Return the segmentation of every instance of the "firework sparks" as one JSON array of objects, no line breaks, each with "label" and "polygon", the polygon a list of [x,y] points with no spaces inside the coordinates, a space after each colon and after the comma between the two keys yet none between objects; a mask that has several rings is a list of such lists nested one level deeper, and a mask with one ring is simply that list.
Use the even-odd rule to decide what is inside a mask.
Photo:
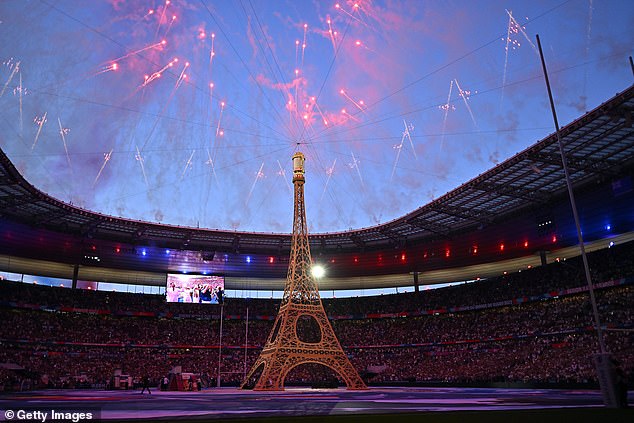
[{"label": "firework sparks", "polygon": [[11,82],[16,73],[18,73],[20,69],[20,61],[19,61],[14,65],[12,65],[12,70],[7,80],[4,85],[2,90],[0,93],[0,97],[2,97],[6,90],[8,86]]},{"label": "firework sparks", "polygon": [[158,70],[154,72],[150,75],[146,75],[144,79],[144,81],[141,87],[144,87],[156,79],[161,77],[163,72],[169,68],[169,67],[173,67],[178,61],[178,58],[174,58],[174,59]]},{"label": "firework sparks", "polygon": [[258,180],[264,178],[265,174],[264,176],[263,169],[264,163],[263,161],[256,175],[253,183],[246,199],[245,204],[246,205],[247,205],[254,190]]},{"label": "firework sparks", "polygon": [[135,159],[139,164],[141,168],[145,184],[149,187],[149,183],[148,182],[144,165],[144,159],[141,154],[141,152],[137,145],[136,150]]},{"label": "firework sparks", "polygon": [[166,0],[165,3],[164,7],[162,8],[162,12],[160,18],[159,18],[157,27],[154,38],[155,40],[158,36],[158,34],[163,21],[165,17],[165,15],[167,8],[170,3],[170,0]]},{"label": "firework sparks", "polygon": [[[347,11],[338,3],[335,4],[335,9],[339,10],[345,14],[350,18],[364,25],[367,25],[362,21]],[[358,6],[356,3],[353,8],[353,12],[357,10],[358,10]]]},{"label": "firework sparks", "polygon": [[93,77],[104,73],[115,71],[119,69],[119,67],[118,63],[115,62],[103,67],[103,68],[92,74]]},{"label": "firework sparks", "polygon": [[345,116],[346,116],[347,120],[352,120],[356,122],[360,122],[360,119],[359,119],[347,112],[347,111],[345,108],[341,110],[341,114]]},{"label": "firework sparks", "polygon": [[20,129],[20,133],[22,133],[23,129],[23,93],[22,76],[20,71],[19,76],[19,84],[18,88],[19,98],[19,117]]},{"label": "firework sparks", "polygon": [[166,37],[168,34],[173,24],[176,20],[177,19],[176,15],[173,15],[169,23],[165,33],[164,32],[163,37]]},{"label": "firework sparks", "polygon": [[315,107],[320,115],[321,118],[324,125],[328,127],[329,123],[321,109],[316,101],[316,98],[312,96],[311,100],[314,104]]},{"label": "firework sparks", "polygon": [[402,138],[401,143],[393,146],[393,148],[398,151],[397,152],[393,167],[390,178],[390,182],[392,182],[395,172],[399,160],[403,145],[403,139],[405,138]]},{"label": "firework sparks", "polygon": [[334,172],[336,164],[336,157],[333,162],[332,166],[327,169],[326,170],[327,177],[326,182],[324,186],[324,189],[320,198],[320,202],[322,201],[325,194],[327,190],[329,183],[330,180]]},{"label": "firework sparks", "polygon": [[223,100],[220,104],[221,106],[219,118],[217,124],[216,133],[216,137],[223,134],[223,131],[220,130],[222,117],[225,105],[225,103]]},{"label": "firework sparks", "polygon": [[277,173],[278,175],[282,177],[286,184],[288,192],[292,194],[292,190],[289,183],[287,178],[286,177],[286,172],[278,159],[277,161],[278,165],[280,170]]},{"label": "firework sparks", "polygon": [[71,167],[71,164],[69,155],[67,147],[67,144],[65,136],[70,132],[70,128],[65,128],[62,126],[60,118],[58,116],[59,133],[61,137],[62,140],[65,153],[69,167]]},{"label": "firework sparks", "polygon": [[456,78],[454,80],[459,93],[459,95],[463,100],[466,107],[467,108],[473,123],[476,128],[478,126],[475,119],[471,108],[467,100],[470,98],[471,92],[472,91],[466,90],[462,90]]},{"label": "firework sparks", "polygon": [[192,166],[192,160],[195,153],[195,149],[194,151],[193,149],[187,161],[186,162],[182,173],[180,179],[182,181],[188,169],[190,169]]},{"label": "firework sparks", "polygon": [[[524,27],[518,23],[509,10],[506,10],[507,14],[508,14],[510,19],[513,23],[513,31],[521,33],[531,46],[532,47],[534,52],[539,56],[539,52],[537,48],[532,42],[530,38],[527,34]],[[517,47],[519,47],[519,43],[517,43]]]},{"label": "firework sparks", "polygon": [[[186,79],[185,71],[189,66],[189,62],[186,62],[165,104],[158,115],[143,144],[141,148],[142,152],[151,138],[158,124],[174,96],[174,95],[184,79]],[[143,168],[142,162],[141,164],[142,168]]]},{"label": "firework sparks", "polygon": [[417,160],[417,156],[411,136],[411,131],[415,130],[414,129],[414,125],[410,123],[409,125],[404,119],[403,121],[404,125],[403,138],[407,138],[409,142],[412,149],[412,152],[414,156],[415,160]]},{"label": "firework sparks", "polygon": [[301,69],[303,69],[304,63],[304,58],[306,46],[306,40],[308,24],[304,24],[304,31],[302,47],[301,65]]},{"label": "firework sparks", "polygon": [[350,97],[345,91],[346,90],[342,89],[340,91],[341,96],[342,95],[351,102],[362,112],[364,112],[365,111],[363,107],[362,108],[363,101],[357,102]]},{"label": "firework sparks", "polygon": [[364,185],[363,179],[362,177],[359,166],[360,161],[356,159],[354,153],[351,151],[352,162],[348,164],[351,169],[356,169],[356,171],[360,181],[362,188]]},{"label": "firework sparks", "polygon": [[112,64],[108,66],[114,66],[114,68],[105,71],[113,70],[117,70],[117,63],[131,56],[136,55],[147,50],[155,48],[163,48],[167,43],[166,39],[156,43],[153,43],[147,46],[134,51],[128,53],[124,55],[110,61]]},{"label": "firework sparks", "polygon": [[111,158],[111,157],[113,150],[111,149],[108,153],[104,153],[104,161],[92,185],[93,189],[94,188],[98,181],[106,165]]},{"label": "firework sparks", "polygon": [[183,83],[183,81],[187,79],[187,75],[185,72],[190,65],[190,63],[188,62],[186,62],[175,84],[173,92]]},{"label": "firework sparks", "polygon": [[364,49],[376,54],[377,52],[366,45],[360,40],[356,40],[353,44],[357,47],[365,48]]},{"label": "firework sparks", "polygon": [[397,150],[397,153],[391,174],[390,181],[392,181],[398,164],[401,152],[403,148],[404,142],[406,138],[409,140],[412,151],[415,158],[417,160],[416,152],[411,138],[410,131],[414,128],[412,124],[408,124],[404,119],[403,121],[404,125],[404,129],[400,143],[392,147]]},{"label": "firework sparks", "polygon": [[38,141],[43,125],[46,123],[47,119],[47,112],[45,112],[42,118],[36,117],[34,119],[34,123],[39,126],[33,143],[31,149],[32,150],[34,149]]},{"label": "firework sparks", "polygon": [[328,29],[329,36],[333,46],[333,50],[336,55],[337,49],[335,37],[335,32],[333,32],[332,23],[332,22],[329,16],[327,19]]},{"label": "firework sparks", "polygon": [[210,37],[211,37],[211,47],[209,59],[209,68],[210,76],[211,78],[212,70],[212,66],[213,60],[215,56],[215,49],[214,45],[215,39],[215,33],[212,33]]},{"label": "firework sparks", "polygon": [[444,112],[441,141],[440,144],[440,150],[442,151],[445,135],[448,112],[451,110],[455,110],[455,106],[450,104],[453,85],[453,80],[451,80],[450,85],[449,91],[446,103],[440,107]]},{"label": "firework sparks", "polygon": [[211,155],[211,153],[209,149],[207,149],[207,153],[208,159],[205,163],[207,165],[211,167],[211,169],[213,176],[216,181],[216,182],[219,186],[218,180],[215,169],[215,165]]}]

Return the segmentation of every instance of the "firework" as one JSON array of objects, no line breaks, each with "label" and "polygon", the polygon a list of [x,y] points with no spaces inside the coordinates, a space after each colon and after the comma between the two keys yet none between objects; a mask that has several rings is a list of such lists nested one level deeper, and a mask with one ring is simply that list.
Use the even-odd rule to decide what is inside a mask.
[{"label": "firework", "polygon": [[301,65],[301,69],[303,69],[304,62],[304,58],[306,46],[306,40],[308,24],[304,24],[304,31],[302,47]]},{"label": "firework", "polygon": [[[365,22],[362,21],[347,11],[338,3],[336,4],[335,5],[335,9],[339,10],[345,14],[350,18],[366,26]],[[357,10],[359,5],[355,4],[353,8],[353,12]]]},{"label": "firework", "polygon": [[[108,66],[114,66],[114,68],[105,71],[113,70],[117,70],[117,63],[131,56],[136,55],[147,50],[155,48],[162,48],[168,43],[165,39],[161,41],[154,43],[139,49],[135,50],[117,58],[110,61],[111,65]],[[103,72],[98,73],[104,73]]]},{"label": "firework", "polygon": [[91,75],[92,77],[105,73],[115,71],[119,69],[119,65],[115,62],[103,67],[99,70]]},{"label": "firework", "polygon": [[155,40],[158,36],[158,34],[164,18],[165,17],[165,13],[169,4],[170,4],[170,0],[166,0],[165,3],[164,7],[162,8],[162,12],[160,18],[159,18],[157,27],[154,38]]},{"label": "firework", "polygon": [[351,102],[362,112],[364,112],[365,111],[361,104],[359,104],[364,102],[362,101],[359,103],[354,100],[350,97],[348,95],[343,88],[342,90],[341,88],[340,93],[342,95]]},{"label": "firework", "polygon": [[333,50],[336,55],[337,49],[335,37],[335,32],[333,32],[331,20],[329,16],[327,19],[328,29],[328,33],[333,46]]},{"label": "firework", "polygon": [[180,179],[182,181],[188,169],[192,167],[192,161],[195,151],[193,149],[187,161],[186,162],[182,173]]},{"label": "firework", "polygon": [[409,126],[405,120],[403,120],[404,125],[404,129],[400,143],[392,147],[397,150],[397,153],[391,174],[390,181],[393,179],[399,160],[401,152],[402,151],[404,142],[406,138],[409,140],[412,151],[415,158],[417,161],[417,157],[413,143],[411,138],[410,131],[413,130],[413,125],[409,124]]},{"label": "firework", "polygon": [[326,193],[329,182],[334,172],[336,164],[336,158],[335,158],[331,167],[327,169],[326,170],[327,177],[326,182],[324,186],[324,189],[320,198],[320,202],[322,201],[325,194]]},{"label": "firework", "polygon": [[209,68],[210,76],[211,78],[212,68],[212,63],[215,56],[215,50],[214,45],[215,37],[215,33],[212,33],[211,36],[211,40],[212,40],[210,53],[209,58]]},{"label": "firework", "polygon": [[138,147],[139,146],[136,146],[136,150],[135,159],[139,164],[141,168],[143,177],[145,183],[149,188],[149,184],[148,182],[144,165],[144,159],[142,156],[141,152]]},{"label": "firework", "polygon": [[473,113],[469,104],[468,101],[467,101],[471,93],[470,91],[466,90],[462,90],[457,80],[458,79],[454,79],[455,82],[459,93],[459,95],[463,100],[466,107],[469,113],[473,123],[476,128],[477,124],[474,117]]},{"label": "firework", "polygon": [[163,72],[169,68],[174,66],[174,64],[178,62],[178,58],[174,58],[174,59],[158,70],[149,75],[145,76],[143,84],[139,87],[144,87],[148,85],[148,84],[156,79],[161,77]]},{"label": "firework", "polygon": [[[531,46],[532,47],[534,52],[539,56],[539,52],[537,48],[532,42],[530,38],[525,31],[524,27],[518,23],[509,10],[505,10],[509,16],[510,21],[512,21],[514,26],[512,30],[521,33]],[[519,47],[519,43],[517,43],[517,47]]]},{"label": "firework", "polygon": [[23,129],[23,93],[22,76],[20,71],[19,76],[19,84],[18,88],[19,98],[19,113],[20,133],[22,133]]},{"label": "firework", "polygon": [[211,156],[211,153],[208,148],[207,151],[208,160],[204,163],[207,165],[211,167],[211,169],[213,176],[216,181],[216,182],[219,186],[218,180],[215,169],[215,165],[213,160]]},{"label": "firework", "polygon": [[263,168],[264,164],[264,162],[263,161],[256,175],[253,183],[246,199],[245,204],[246,205],[247,205],[253,192],[257,182],[259,179],[264,178]]},{"label": "firework", "polygon": [[47,119],[47,112],[45,112],[42,118],[38,118],[38,117],[34,118],[34,122],[38,127],[38,129],[33,143],[31,149],[32,150],[34,149],[38,141],[43,125],[46,123]]},{"label": "firework", "polygon": [[346,116],[347,120],[352,120],[356,122],[360,122],[360,120],[354,116],[347,112],[347,111],[345,108],[341,110],[341,114],[345,116]]},{"label": "firework", "polygon": [[20,69],[20,62],[18,61],[12,68],[12,70],[7,80],[4,85],[2,90],[0,92],[0,97],[2,97],[8,86],[11,82],[16,73],[18,73]]},{"label": "firework", "polygon": [[328,126],[328,120],[327,120],[318,104],[315,97],[312,97],[311,101],[312,100],[318,112],[319,113],[323,123],[326,126]]},{"label": "firework", "polygon": [[455,110],[454,106],[450,104],[453,85],[453,80],[451,80],[450,85],[449,91],[446,103],[440,107],[444,112],[443,120],[442,131],[440,146],[440,150],[442,151],[445,136],[446,126],[447,119],[449,110]]},{"label": "firework", "polygon": [[220,104],[221,106],[219,118],[217,124],[216,133],[216,137],[223,134],[220,129],[223,112],[225,106],[225,102],[223,100]]},{"label": "firework", "polygon": [[414,128],[413,124],[408,124],[404,119],[403,121],[404,125],[403,138],[405,138],[406,137],[409,141],[415,160],[417,160],[417,155],[413,143],[411,136],[411,132]]},{"label": "firework", "polygon": [[278,165],[280,170],[279,170],[277,174],[282,177],[285,182],[289,193],[292,193],[292,190],[289,183],[287,177],[286,179],[286,174],[285,170],[281,164],[279,160],[277,160]]},{"label": "firework", "polygon": [[58,116],[59,133],[61,137],[62,140],[65,153],[69,167],[71,167],[71,164],[69,155],[65,136],[69,133],[70,129],[69,128],[65,128],[62,126],[60,118]]},{"label": "firework", "polygon": [[108,153],[104,153],[104,161],[100,169],[99,170],[97,175],[92,185],[93,189],[94,188],[98,181],[106,165],[111,158],[111,157],[113,150],[111,149]]},{"label": "firework", "polygon": [[351,169],[356,169],[362,188],[364,185],[363,179],[361,174],[360,171],[359,165],[360,161],[356,159],[354,153],[351,151],[352,162],[348,164]]},{"label": "firework", "polygon": [[164,32],[163,37],[166,37],[168,34],[173,24],[177,18],[176,15],[173,15],[172,18],[169,23],[165,33]]},{"label": "firework", "polygon": [[[177,90],[182,83],[186,76],[185,71],[189,66],[189,62],[186,62],[165,104],[162,108],[156,119],[145,140],[140,150],[143,151],[147,145],[164,113],[171,102]],[[141,161],[141,166],[143,169],[143,165]]]}]

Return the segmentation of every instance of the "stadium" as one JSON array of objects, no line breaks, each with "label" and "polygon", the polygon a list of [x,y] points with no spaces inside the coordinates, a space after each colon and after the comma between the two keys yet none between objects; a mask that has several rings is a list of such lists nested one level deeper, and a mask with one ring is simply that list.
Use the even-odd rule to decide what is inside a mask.
[{"label": "stadium", "polygon": [[[347,50],[362,47],[388,67],[389,55],[358,41],[345,48],[347,34],[380,32],[389,10],[371,2],[336,4],[323,21],[322,40],[334,55],[315,97],[310,97],[309,53],[315,39],[307,24],[287,23],[296,32],[294,84],[286,86],[281,109],[257,112],[244,105],[212,107],[217,94],[201,93],[209,102],[183,100],[201,91],[200,67],[222,64],[222,40],[257,89],[246,87],[229,59],[210,89],[259,91],[263,104],[281,100],[265,92],[285,84],[273,82],[285,65],[269,25],[282,20],[281,6],[267,19],[268,7],[249,1],[236,10],[248,18],[247,42],[255,51],[250,60],[227,33],[235,22],[214,2],[134,5],[113,2],[74,10],[69,4],[43,1],[28,10],[18,3],[0,7],[16,13],[3,37],[17,37],[2,70],[2,135],[0,139],[0,404],[5,420],[42,421],[43,413],[58,410],[57,420],[150,421],[372,421],[392,416],[407,421],[599,420],[630,421],[628,389],[634,379],[634,125],[634,67],[629,46],[606,55],[593,44],[598,64],[618,58],[622,68],[602,74],[615,94],[585,85],[589,111],[566,106],[560,128],[552,99],[540,43],[541,64],[532,50],[530,79],[507,63],[517,36],[532,34],[531,20],[522,27],[507,9],[503,84],[481,78],[481,89],[468,96],[453,77],[447,102],[424,98],[425,106],[407,104],[406,78],[386,87],[390,95],[368,89],[365,102],[352,98],[353,84],[339,93],[357,111],[329,115],[329,97],[320,92],[341,76],[336,65]],[[62,73],[54,59],[37,56],[38,46],[15,35],[33,20],[52,42],[81,34],[98,39],[94,55],[64,62],[75,74]],[[180,67],[173,59],[158,72],[148,74],[128,97],[122,84],[100,80],[146,63],[153,70],[171,45],[181,43],[185,27],[207,48],[205,60]],[[507,132],[478,114],[489,91],[495,108],[507,100],[520,110],[526,95],[541,107],[539,123],[521,121],[502,146],[498,142]],[[434,159],[473,169],[458,184],[437,174]],[[562,56],[554,75],[555,88],[566,87],[568,74],[582,59]],[[417,136],[412,122],[434,112],[437,134]],[[379,147],[366,140],[394,125],[396,146]],[[478,153],[490,148],[490,162],[450,138],[484,139]],[[205,18],[223,36],[179,23],[188,15]],[[535,19],[563,16],[569,1],[537,13]],[[287,140],[270,127],[248,124],[288,120]],[[211,138],[211,146],[177,141],[202,134]],[[211,123],[197,124],[198,106],[212,115]],[[102,110],[103,127],[92,126],[93,107]],[[135,50],[132,42],[148,32],[149,46]],[[120,49],[116,60],[103,58],[110,43]],[[61,47],[84,53],[84,40]],[[422,195],[426,183],[447,193]],[[134,33],[129,39],[116,35],[120,24]],[[23,112],[36,114],[32,126],[25,128]],[[171,90],[151,92],[168,78]],[[305,112],[290,107],[306,96]],[[398,105],[390,111],[379,105],[386,99]],[[589,6],[599,28],[603,15]],[[32,75],[49,63],[52,72]],[[56,19],[66,19],[70,29],[60,28]],[[265,140],[269,138],[284,142],[283,149]],[[524,137],[522,148],[508,140]],[[353,160],[338,169],[336,161]],[[94,71],[82,74],[85,62]],[[99,15],[112,12],[114,21]]]}]

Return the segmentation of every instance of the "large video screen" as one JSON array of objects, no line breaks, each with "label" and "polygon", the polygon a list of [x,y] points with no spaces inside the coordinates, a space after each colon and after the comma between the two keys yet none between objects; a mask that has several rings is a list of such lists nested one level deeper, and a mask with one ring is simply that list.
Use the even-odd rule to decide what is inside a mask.
[{"label": "large video screen", "polygon": [[224,301],[224,277],[220,276],[190,275],[180,274],[167,274],[166,299],[167,302],[212,304],[222,304]]}]

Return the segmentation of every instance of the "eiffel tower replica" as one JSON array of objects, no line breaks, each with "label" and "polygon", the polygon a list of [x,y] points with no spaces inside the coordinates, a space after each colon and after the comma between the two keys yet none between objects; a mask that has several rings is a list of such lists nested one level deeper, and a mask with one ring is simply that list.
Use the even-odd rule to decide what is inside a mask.
[{"label": "eiffel tower replica", "polygon": [[[241,388],[268,391],[277,391],[284,390],[284,381],[290,370],[299,365],[309,363],[317,363],[328,367],[338,374],[344,381],[348,389],[357,390],[368,389],[343,351],[328,319],[322,304],[315,279],[311,272],[312,262],[308,239],[304,198],[304,155],[300,152],[293,154],[294,216],[290,259],[284,293],[276,321],[260,355],[242,383]],[[298,322],[304,323],[307,319],[311,321],[314,331],[308,331],[319,339],[307,339],[305,333],[299,333]]]}]

